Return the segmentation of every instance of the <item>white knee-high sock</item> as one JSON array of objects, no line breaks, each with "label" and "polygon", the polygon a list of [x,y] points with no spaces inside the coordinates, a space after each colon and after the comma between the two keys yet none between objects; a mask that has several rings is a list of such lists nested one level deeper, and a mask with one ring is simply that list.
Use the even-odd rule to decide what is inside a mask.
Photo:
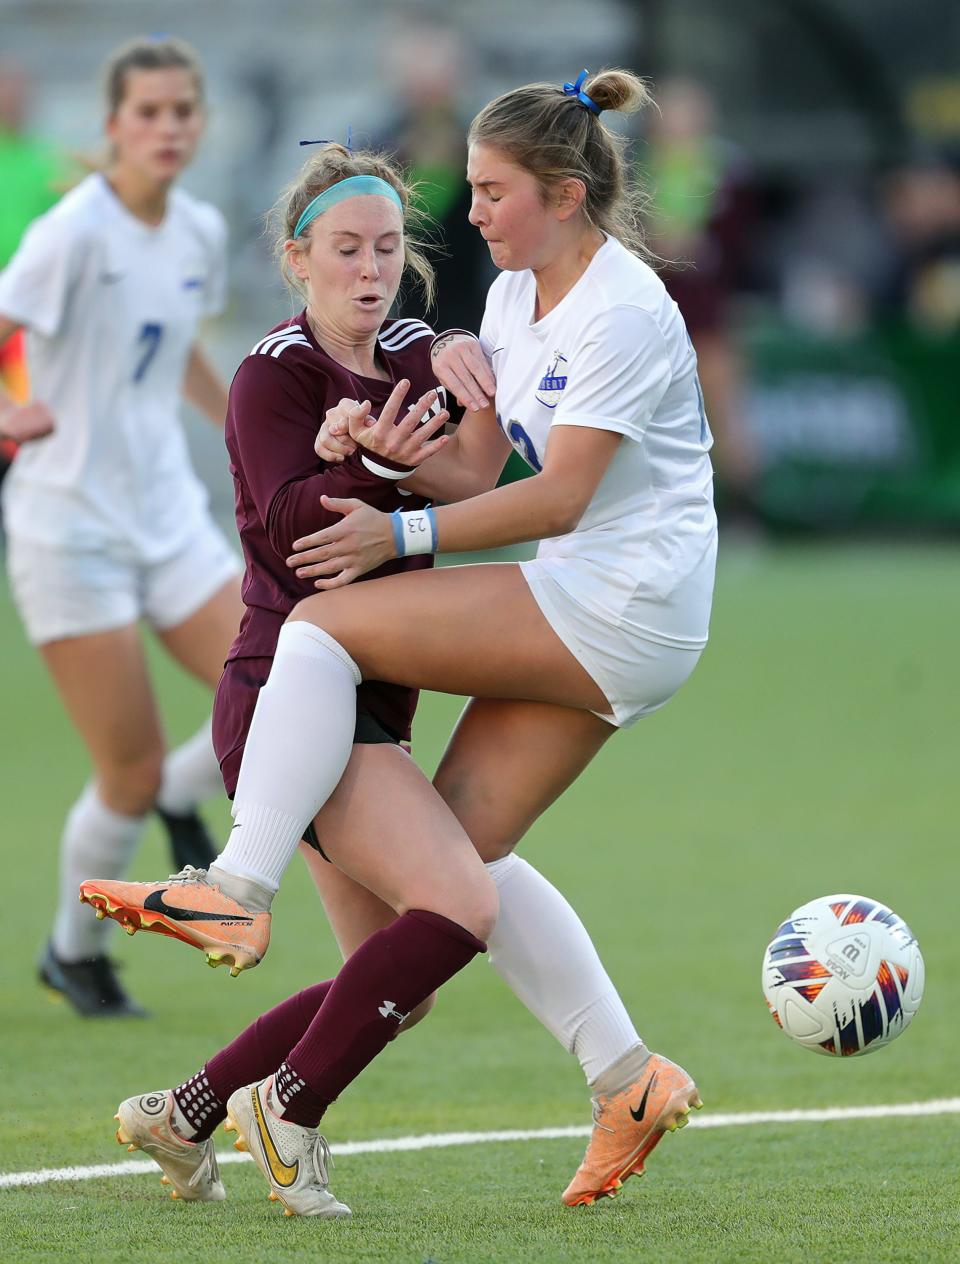
[{"label": "white knee-high sock", "polygon": [[338,642],[312,623],[297,621],[283,626],[268,682],[260,692],[245,746],[233,808],[234,825],[228,843],[213,867],[215,872],[253,881],[270,892],[276,891],[283,873],[297,849],[303,832],[338,784],[351,754],[356,720],[356,688],[362,678],[354,661]]},{"label": "white knee-high sock", "polygon": [[79,903],[79,889],[81,882],[89,878],[117,879],[123,876],[144,828],[146,818],[121,815],[102,803],[93,785],[88,785],[68,814],[61,841],[59,889],[59,901],[52,937],[55,956],[64,961],[75,962],[102,954],[109,927],[109,920],[97,921],[90,907]]},{"label": "white knee-high sock", "polygon": [[559,891],[545,877],[518,856],[512,855],[486,865],[498,888],[500,907],[498,922],[488,938],[489,962],[520,1000],[569,1052],[577,1056],[589,1085],[595,1086],[598,1078],[636,1049],[643,1057],[647,1052],[578,915]]},{"label": "white knee-high sock", "polygon": [[157,806],[174,815],[181,816],[193,811],[201,803],[223,793],[223,783],[212,740],[212,722],[209,718],[191,738],[168,753],[164,762],[161,788],[157,798]]}]

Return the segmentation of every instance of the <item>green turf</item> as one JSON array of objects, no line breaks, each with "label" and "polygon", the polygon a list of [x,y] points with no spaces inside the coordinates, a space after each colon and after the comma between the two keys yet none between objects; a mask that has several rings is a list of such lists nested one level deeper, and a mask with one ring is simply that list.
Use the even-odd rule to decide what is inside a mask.
[{"label": "green turf", "polygon": [[[960,563],[951,547],[851,547],[733,550],[722,562],[712,644],[692,681],[665,710],[609,744],[595,765],[535,829],[523,849],[577,904],[644,1035],[696,1073],[709,1107],[722,1112],[907,1101],[955,1095],[960,996],[956,967],[956,700],[959,694]],[[320,1225],[279,1218],[253,1168],[225,1168],[231,1201],[221,1208],[171,1205],[151,1176],[0,1190],[1,1257],[25,1261],[151,1258],[236,1262],[289,1259],[434,1261],[805,1260],[952,1260],[958,1256],[957,1117],[707,1129],[668,1139],[620,1201],[571,1215],[555,1202],[583,1148],[576,1139],[341,1158],[332,1185],[357,1213],[350,1224]],[[336,968],[336,951],[298,861],[280,897],[270,956],[261,968],[237,980],[204,968],[200,955],[153,936],[116,940],[127,983],[157,1016],[139,1025],[83,1022],[49,1001],[33,982],[33,964],[48,922],[60,819],[85,778],[84,757],[0,589],[0,643],[4,651],[4,957],[0,991],[5,1098],[0,1171],[101,1162],[126,1157],[112,1141],[111,1114],[121,1097],[181,1079],[266,1004]],[[532,1128],[588,1122],[578,1068],[511,998],[482,962],[450,984],[430,1021],[397,1042],[332,1109],[327,1129],[333,1141],[436,1131]],[[763,945],[784,914],[807,899],[841,889],[876,896],[904,915],[920,939],[927,966],[927,994],[918,1020],[897,1045],[874,1056],[839,1062],[797,1050],[771,1024],[757,986]],[[203,717],[204,694],[159,660],[156,667],[172,736],[181,738]],[[458,708],[454,700],[427,697],[418,720],[417,751],[431,767]],[[167,870],[159,836],[153,828],[136,867],[146,877]],[[214,805],[210,821],[221,826],[227,813]]]}]

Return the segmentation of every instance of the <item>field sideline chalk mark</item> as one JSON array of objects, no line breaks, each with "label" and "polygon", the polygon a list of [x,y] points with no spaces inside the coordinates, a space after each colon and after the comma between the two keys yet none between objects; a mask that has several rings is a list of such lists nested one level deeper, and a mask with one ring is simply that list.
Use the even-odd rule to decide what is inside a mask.
[{"label": "field sideline chalk mark", "polygon": [[[886,1105],[812,1110],[764,1111],[706,1115],[690,1119],[696,1130],[747,1125],[811,1123],[849,1120],[960,1114],[960,1097]],[[496,1142],[514,1142],[588,1137],[590,1126],[571,1126],[526,1131],[516,1130],[432,1134],[341,1143],[335,1147],[335,1154],[341,1156],[413,1151]],[[0,1173],[0,1189],[49,1183],[123,1176],[159,1171],[157,1165],[150,1159],[134,1159],[115,1163]],[[249,1161],[248,1155],[229,1150],[217,1154],[220,1165]]]}]

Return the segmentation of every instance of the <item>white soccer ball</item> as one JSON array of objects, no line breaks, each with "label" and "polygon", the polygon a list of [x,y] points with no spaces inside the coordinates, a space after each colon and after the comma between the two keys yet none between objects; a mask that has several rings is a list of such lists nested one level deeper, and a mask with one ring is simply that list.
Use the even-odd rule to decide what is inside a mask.
[{"label": "white soccer ball", "polygon": [[846,893],[818,898],[797,909],[777,930],[763,957],[762,990],[774,1020],[794,1042],[822,1054],[845,1056],[868,1053],[891,1042],[907,1027],[920,1005],[924,988],[924,966],[918,943],[905,922],[880,902]]}]

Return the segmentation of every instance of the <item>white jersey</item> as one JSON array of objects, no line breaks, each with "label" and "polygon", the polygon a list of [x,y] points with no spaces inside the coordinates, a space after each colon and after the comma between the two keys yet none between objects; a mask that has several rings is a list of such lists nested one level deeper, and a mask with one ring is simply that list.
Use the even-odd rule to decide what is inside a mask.
[{"label": "white jersey", "polygon": [[148,564],[169,557],[187,540],[206,510],[207,492],[193,471],[178,414],[183,378],[200,317],[222,310],[225,288],[226,227],[220,212],[182,192],[172,190],[164,222],[152,228],[129,213],[100,174],[90,175],[30,227],[12,261],[0,275],[0,314],[26,326],[28,363],[33,397],[45,403],[57,422],[52,435],[23,445],[4,486],[5,520],[11,533],[52,546],[95,548],[118,545]]},{"label": "white jersey", "polygon": [[712,498],[711,438],[696,372],[696,357],[679,310],[652,269],[613,238],[607,238],[569,294],[545,317],[535,321],[536,284],[531,271],[500,274],[489,292],[480,338],[495,371],[497,420],[514,447],[534,470],[540,470],[552,427],[575,426],[614,431],[624,437],[575,531],[541,542],[537,558],[551,561],[550,573],[567,595],[599,619],[664,644],[695,648],[706,644],[716,559],[716,522]]}]

